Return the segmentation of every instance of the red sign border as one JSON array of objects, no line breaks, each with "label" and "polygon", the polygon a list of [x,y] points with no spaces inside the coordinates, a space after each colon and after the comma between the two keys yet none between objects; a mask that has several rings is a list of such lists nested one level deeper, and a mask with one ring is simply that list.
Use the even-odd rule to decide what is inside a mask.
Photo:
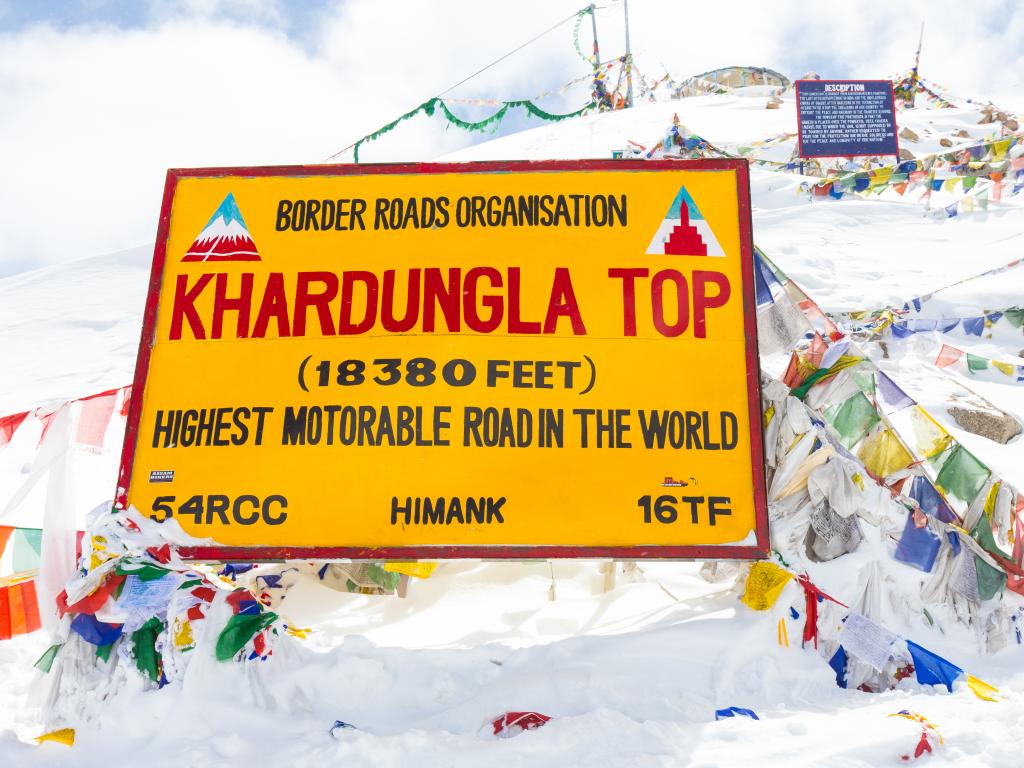
[{"label": "red sign border", "polygon": [[182,178],[296,176],[344,176],[348,175],[584,171],[656,171],[661,170],[736,171],[740,239],[746,372],[751,440],[751,462],[755,509],[755,545],[615,546],[525,545],[441,545],[362,547],[313,547],[200,545],[177,549],[183,559],[203,561],[264,561],[290,559],[325,559],[384,560],[604,558],[631,559],[764,559],[770,552],[764,458],[759,359],[758,355],[749,172],[746,159],[709,160],[573,160],[272,166],[169,169],[167,175],[160,215],[120,467],[115,507],[124,510],[130,485],[151,353],[155,338],[159,297],[165,266],[172,205],[178,181]]},{"label": "red sign border", "polygon": [[802,128],[802,122],[800,116],[800,91],[799,87],[801,82],[844,83],[889,82],[892,98],[894,131],[896,146],[895,156],[898,165],[900,148],[899,137],[899,128],[896,118],[896,104],[894,90],[895,86],[893,80],[877,79],[820,79],[816,80],[797,80],[794,84],[796,114],[798,125],[797,137],[798,149],[798,156],[802,159],[831,159],[844,158],[851,159],[855,157],[888,157],[894,155],[861,154],[853,155],[803,155]]}]

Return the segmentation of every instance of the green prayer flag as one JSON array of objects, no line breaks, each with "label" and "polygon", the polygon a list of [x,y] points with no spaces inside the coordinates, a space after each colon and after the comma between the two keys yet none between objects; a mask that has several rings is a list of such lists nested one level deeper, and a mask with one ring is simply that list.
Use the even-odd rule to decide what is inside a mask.
[{"label": "green prayer flag", "polygon": [[259,614],[252,615],[238,614],[231,617],[217,639],[216,648],[216,658],[220,661],[229,661],[260,631],[274,622],[277,618],[277,614],[269,611]]},{"label": "green prayer flag", "polygon": [[971,536],[988,552],[1003,558],[1008,559],[1010,557],[997,546],[988,516],[983,514],[974,528],[971,532]]},{"label": "green prayer flag", "polygon": [[96,657],[106,662],[109,660],[110,654],[117,641],[103,646],[97,646],[96,651]]},{"label": "green prayer flag", "polygon": [[49,673],[56,657],[62,648],[62,644],[54,644],[47,649],[35,663],[34,667],[45,673]]},{"label": "green prayer flag", "polygon": [[1015,308],[1006,309],[1002,315],[1016,328],[1024,327],[1024,308]]},{"label": "green prayer flag", "polygon": [[379,564],[372,563],[368,565],[367,574],[368,578],[376,584],[386,590],[391,591],[396,590],[399,583],[401,574],[395,572],[387,571]]},{"label": "green prayer flag", "polygon": [[938,473],[936,480],[936,485],[947,494],[952,495],[961,500],[969,503],[975,499],[990,475],[990,470],[961,445],[957,444],[951,451]]},{"label": "green prayer flag", "polygon": [[985,358],[974,355],[970,353],[966,353],[967,364],[970,372],[975,372],[985,370],[989,367],[989,361]]},{"label": "green prayer flag", "polygon": [[153,617],[131,635],[134,646],[134,652],[137,668],[142,672],[148,675],[153,682],[157,682],[159,678],[159,668],[160,656],[155,647],[156,638],[163,628],[163,624],[159,618]]},{"label": "green prayer flag", "polygon": [[975,555],[975,562],[977,577],[979,596],[982,601],[991,599],[1001,592],[1006,582],[1006,574],[1000,570],[994,568],[979,556]]},{"label": "green prayer flag", "polygon": [[122,575],[134,575],[141,581],[151,581],[159,579],[167,575],[170,571],[164,568],[144,562],[129,560],[123,560],[115,567],[115,573]]},{"label": "green prayer flag", "polygon": [[42,530],[31,528],[16,528],[13,537],[13,555],[12,564],[14,572],[18,572],[38,569],[40,564]]},{"label": "green prayer flag", "polygon": [[964,190],[970,190],[976,185],[978,177],[974,176],[968,176],[963,179],[963,186]]},{"label": "green prayer flag", "polygon": [[190,589],[194,587],[201,586],[203,582],[201,579],[190,579],[183,582],[179,585],[178,590]]},{"label": "green prayer flag", "polygon": [[845,401],[826,410],[825,417],[840,435],[842,445],[848,449],[856,445],[881,418],[872,404],[862,392],[858,392]]},{"label": "green prayer flag", "polygon": [[864,394],[874,398],[876,391],[876,379],[873,371],[869,370],[858,370],[853,372],[854,381],[857,386]]},{"label": "green prayer flag", "polygon": [[817,383],[845,369],[860,363],[863,359],[850,355],[843,355],[828,369],[820,368],[815,371],[803,382],[791,390],[791,394],[801,400],[805,398],[809,389]]}]

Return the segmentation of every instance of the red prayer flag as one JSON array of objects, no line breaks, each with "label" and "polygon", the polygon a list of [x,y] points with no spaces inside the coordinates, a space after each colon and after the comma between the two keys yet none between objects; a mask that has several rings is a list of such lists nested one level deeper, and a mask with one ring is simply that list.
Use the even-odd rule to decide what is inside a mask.
[{"label": "red prayer flag", "polygon": [[811,341],[807,356],[809,362],[813,364],[815,368],[819,368],[823,357],[828,347],[821,335],[816,330]]},{"label": "red prayer flag", "polygon": [[122,389],[123,395],[123,399],[119,414],[124,417],[127,417],[131,402],[132,390],[132,386],[127,386]]},{"label": "red prayer flag", "polygon": [[8,589],[5,587],[0,587],[0,640],[6,640],[12,637],[11,631],[10,608]]},{"label": "red prayer flag", "polygon": [[81,411],[76,436],[76,443],[96,449],[102,449],[105,435],[116,403],[117,392],[114,391],[85,399],[81,401]]},{"label": "red prayer flag", "polygon": [[66,604],[67,596],[66,591],[62,591],[57,598],[57,607],[58,613],[61,617],[66,613],[82,613],[93,615],[105,604],[107,600],[117,587],[125,581],[125,575],[114,575],[107,578],[96,591],[71,605]]},{"label": "red prayer flag", "polygon": [[956,348],[943,344],[935,361],[936,367],[942,368],[947,367],[957,362],[964,356],[964,352]]},{"label": "red prayer flag", "polygon": [[41,625],[34,580],[17,581],[0,586],[0,640],[9,639],[15,636],[29,633],[40,629]]},{"label": "red prayer flag", "polygon": [[21,600],[24,613],[24,629],[25,633],[33,632],[41,628],[41,620],[39,611],[37,595],[34,578],[16,585],[21,593]]},{"label": "red prayer flag", "polygon": [[21,413],[0,417],[0,447],[9,443],[15,432],[28,415],[28,412]]},{"label": "red prayer flag", "polygon": [[788,388],[793,389],[803,382],[801,375],[799,358],[796,352],[792,352],[789,364],[781,380]]}]

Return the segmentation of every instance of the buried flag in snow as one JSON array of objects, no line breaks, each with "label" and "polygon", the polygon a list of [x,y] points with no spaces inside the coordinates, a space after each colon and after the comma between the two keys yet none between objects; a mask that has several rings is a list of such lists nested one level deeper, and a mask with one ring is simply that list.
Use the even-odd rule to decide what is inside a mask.
[{"label": "buried flag in snow", "polygon": [[731,706],[723,709],[719,709],[715,711],[715,720],[717,721],[738,716],[743,716],[755,720],[760,719],[754,711],[746,708]]},{"label": "buried flag in snow", "polygon": [[355,726],[341,720],[336,720],[331,728],[330,727],[329,734],[330,736],[335,737],[335,732],[339,730],[345,730],[349,729],[354,730],[358,730]]},{"label": "buried flag in snow", "polygon": [[533,730],[546,724],[551,718],[538,712],[528,711],[530,712],[508,712],[492,721],[493,734],[507,739],[517,735],[526,730]]},{"label": "buried flag in snow", "polygon": [[259,261],[260,257],[243,219],[233,194],[229,192],[183,258],[182,262],[211,261]]},{"label": "buried flag in snow", "polygon": [[646,253],[652,255],[713,256],[720,257],[726,256],[710,227],[685,187],[682,185],[654,236]]}]

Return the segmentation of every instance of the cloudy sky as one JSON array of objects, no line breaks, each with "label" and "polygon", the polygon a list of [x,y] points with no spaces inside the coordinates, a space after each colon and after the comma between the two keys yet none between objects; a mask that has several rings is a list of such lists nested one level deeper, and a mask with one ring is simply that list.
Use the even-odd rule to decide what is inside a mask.
[{"label": "cloudy sky", "polygon": [[[319,162],[570,15],[584,0],[517,0],[512,4],[473,0],[320,0],[288,3],[283,0],[0,0],[0,276],[152,242],[165,172],[170,167]],[[796,77],[812,68],[827,77],[888,77],[911,66],[921,21],[927,22],[922,72],[960,94],[1001,99],[1024,90],[1024,14],[1012,0],[879,0],[698,3],[656,0],[631,0],[631,40],[639,68],[656,78],[668,70],[676,79],[729,64],[764,64]],[[550,89],[587,72],[573,50],[571,21],[449,94],[464,97],[525,98]],[[365,150],[363,160],[427,159],[482,137],[444,129],[442,121],[419,117]],[[623,47],[622,0],[599,0],[598,25],[603,57],[621,54]],[[579,108],[587,98],[585,84],[541,102],[550,112]],[[466,106],[460,114],[479,119],[486,111]],[[589,21],[580,42],[590,46]]]}]

